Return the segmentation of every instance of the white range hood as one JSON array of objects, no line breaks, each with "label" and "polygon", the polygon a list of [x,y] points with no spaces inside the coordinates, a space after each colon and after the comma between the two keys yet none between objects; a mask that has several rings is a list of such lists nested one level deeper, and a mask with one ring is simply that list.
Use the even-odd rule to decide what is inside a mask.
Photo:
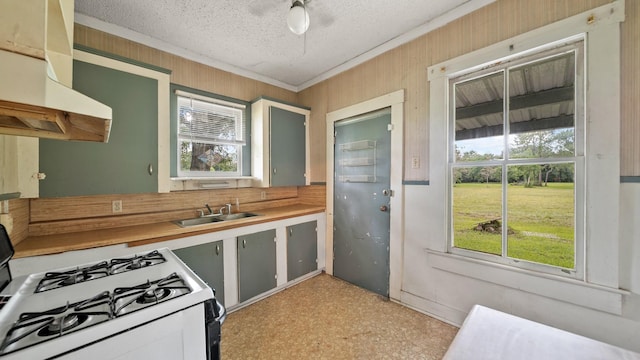
[{"label": "white range hood", "polygon": [[0,134],[4,134],[50,138],[66,140],[76,140],[104,142],[108,141],[111,126],[112,114],[111,108],[56,81],[46,60],[8,51],[0,50],[0,110]]}]

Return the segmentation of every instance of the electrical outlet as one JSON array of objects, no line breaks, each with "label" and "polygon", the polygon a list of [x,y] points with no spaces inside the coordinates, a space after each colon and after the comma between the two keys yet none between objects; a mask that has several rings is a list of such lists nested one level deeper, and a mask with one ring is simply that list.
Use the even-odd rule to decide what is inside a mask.
[{"label": "electrical outlet", "polygon": [[266,192],[267,191],[261,191],[261,200],[266,200],[267,197]]},{"label": "electrical outlet", "polygon": [[413,169],[417,169],[420,168],[420,158],[416,156],[412,157],[412,167]]},{"label": "electrical outlet", "polygon": [[113,201],[112,202],[112,212],[114,213],[118,213],[122,212],[122,200],[115,200]]}]

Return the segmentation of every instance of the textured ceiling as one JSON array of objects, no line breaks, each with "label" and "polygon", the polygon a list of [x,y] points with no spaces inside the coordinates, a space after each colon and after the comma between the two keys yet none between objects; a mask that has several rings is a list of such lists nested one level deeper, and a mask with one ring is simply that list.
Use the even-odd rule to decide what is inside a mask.
[{"label": "textured ceiling", "polygon": [[306,34],[298,36],[289,31],[286,24],[286,17],[292,0],[111,0],[107,1],[75,0],[76,22],[91,27],[235,73],[296,91],[300,90],[413,38],[495,0],[312,0],[307,3],[310,19],[310,27]]}]

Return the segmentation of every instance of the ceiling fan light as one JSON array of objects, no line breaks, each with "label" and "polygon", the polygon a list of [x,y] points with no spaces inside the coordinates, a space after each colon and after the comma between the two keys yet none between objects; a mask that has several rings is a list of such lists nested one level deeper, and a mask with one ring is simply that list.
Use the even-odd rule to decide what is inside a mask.
[{"label": "ceiling fan light", "polygon": [[290,30],[295,34],[300,35],[304,33],[308,30],[310,22],[309,21],[309,15],[305,7],[304,2],[300,0],[293,1],[293,3],[288,14],[287,19],[287,23]]}]

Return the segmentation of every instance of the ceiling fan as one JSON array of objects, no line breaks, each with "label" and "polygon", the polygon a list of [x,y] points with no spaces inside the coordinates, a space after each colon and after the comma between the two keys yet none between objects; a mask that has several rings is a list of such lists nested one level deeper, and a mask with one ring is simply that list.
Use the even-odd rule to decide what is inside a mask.
[{"label": "ceiling fan", "polygon": [[285,13],[287,26],[292,33],[296,35],[304,35],[308,30],[311,22],[309,17],[313,14],[314,29],[318,29],[327,27],[334,23],[335,19],[332,13],[331,2],[334,1],[338,2],[343,0],[328,0],[322,1],[302,0],[251,0],[248,7],[249,14],[260,17],[271,15],[275,12],[280,18],[282,15],[281,11],[284,6],[282,3],[288,3],[289,11]]},{"label": "ceiling fan", "polygon": [[[289,28],[293,33],[297,35],[301,35],[305,33],[308,29],[310,24],[309,15],[305,2],[305,0],[293,0],[292,5],[287,16],[287,24]],[[308,3],[312,0],[306,0],[306,3]]]}]

